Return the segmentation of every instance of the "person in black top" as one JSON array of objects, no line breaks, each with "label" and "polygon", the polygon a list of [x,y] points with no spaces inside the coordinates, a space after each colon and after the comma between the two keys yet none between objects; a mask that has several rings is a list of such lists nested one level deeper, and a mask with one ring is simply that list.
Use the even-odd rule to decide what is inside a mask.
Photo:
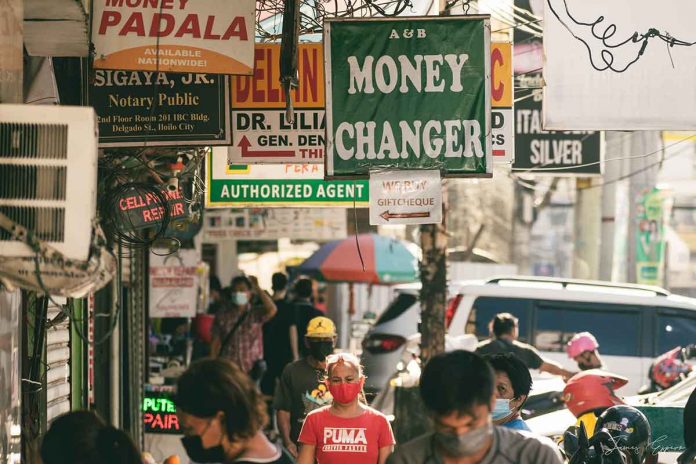
[{"label": "person in black top", "polygon": [[478,344],[475,353],[482,355],[489,355],[511,353],[515,355],[530,369],[537,369],[543,372],[548,372],[552,374],[561,376],[565,379],[572,377],[575,373],[564,369],[559,363],[542,357],[536,348],[530,345],[518,341],[519,332],[518,319],[509,313],[498,313],[492,321],[491,326],[491,338]]},{"label": "person in black top", "polygon": [[295,322],[295,327],[290,330],[291,345],[293,350],[293,359],[297,360],[310,354],[307,347],[304,342],[306,333],[306,329],[310,321],[316,317],[324,316],[324,313],[315,307],[312,302],[313,288],[313,281],[307,277],[300,277],[296,282],[293,288],[295,296],[293,303],[293,307]]},{"label": "person in black top", "polygon": [[290,464],[294,462],[288,454],[270,442],[263,432],[263,428],[268,419],[266,407],[261,394],[248,376],[233,362],[222,358],[201,360],[192,363],[188,370],[179,378],[175,400],[177,411],[184,436],[181,441],[190,459],[197,463],[244,464],[258,463],[271,464]]},{"label": "person in black top", "polygon": [[294,310],[287,299],[288,278],[283,272],[273,273],[272,280],[273,299],[278,310],[275,316],[263,325],[264,357],[267,364],[267,370],[261,383],[261,389],[264,394],[270,396],[274,394],[277,381],[285,366],[293,361],[293,351],[290,340],[290,330],[295,324]]}]

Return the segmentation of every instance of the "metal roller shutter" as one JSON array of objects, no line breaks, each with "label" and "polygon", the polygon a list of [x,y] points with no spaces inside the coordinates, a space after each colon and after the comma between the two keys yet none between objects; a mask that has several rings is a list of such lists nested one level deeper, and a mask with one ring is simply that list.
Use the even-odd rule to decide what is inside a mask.
[{"label": "metal roller shutter", "polygon": [[[46,363],[47,367],[46,378],[46,397],[47,421],[49,425],[57,417],[71,410],[70,358],[70,327],[69,318],[65,320],[49,328],[46,334]],[[46,320],[51,321],[62,312],[53,302],[49,302]],[[54,298],[59,303],[64,304],[66,300]]]}]

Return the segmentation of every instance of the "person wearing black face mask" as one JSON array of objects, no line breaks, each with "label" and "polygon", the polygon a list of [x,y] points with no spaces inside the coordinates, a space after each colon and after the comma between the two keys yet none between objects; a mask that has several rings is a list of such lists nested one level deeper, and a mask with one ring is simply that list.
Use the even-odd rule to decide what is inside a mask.
[{"label": "person wearing black face mask", "polygon": [[284,446],[295,458],[298,454],[297,441],[306,415],[315,409],[331,404],[332,397],[323,381],[327,355],[334,353],[336,338],[336,331],[334,323],[326,317],[315,317],[309,321],[304,339],[304,343],[308,353],[304,358],[286,366],[280,378],[275,394],[273,405]]},{"label": "person wearing black face mask", "polygon": [[190,459],[196,463],[243,464],[259,463],[270,464],[292,464],[293,460],[283,451],[271,443],[263,433],[262,429],[267,421],[266,406],[254,383],[237,365],[230,361],[222,359],[205,359],[193,363],[179,379],[175,401],[183,434],[182,443]]}]

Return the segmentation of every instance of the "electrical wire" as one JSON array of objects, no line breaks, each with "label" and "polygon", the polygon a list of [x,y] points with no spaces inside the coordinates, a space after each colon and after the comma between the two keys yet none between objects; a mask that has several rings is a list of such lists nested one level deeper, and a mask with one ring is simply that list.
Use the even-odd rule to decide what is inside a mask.
[{"label": "electrical wire", "polygon": [[[670,49],[676,46],[683,47],[690,47],[696,45],[696,41],[691,42],[673,37],[668,31],[662,32],[655,28],[649,28],[644,32],[634,32],[627,39],[611,42],[617,33],[618,27],[613,23],[605,23],[605,17],[601,15],[591,23],[578,20],[570,11],[567,0],[557,0],[563,3],[566,17],[576,26],[588,28],[593,37],[602,48],[598,55],[604,63],[596,63],[592,47],[589,42],[578,34],[558,12],[555,4],[556,0],[547,0],[548,9],[573,37],[583,44],[588,51],[590,64],[595,70],[600,72],[609,70],[619,74],[625,72],[641,59],[651,39],[659,39],[668,45],[667,49],[671,60],[671,53]],[[624,67],[615,67],[614,49],[640,44],[640,48],[632,47],[631,52],[637,51],[634,58],[626,63]],[[604,30],[598,33],[596,29],[600,27]]]}]

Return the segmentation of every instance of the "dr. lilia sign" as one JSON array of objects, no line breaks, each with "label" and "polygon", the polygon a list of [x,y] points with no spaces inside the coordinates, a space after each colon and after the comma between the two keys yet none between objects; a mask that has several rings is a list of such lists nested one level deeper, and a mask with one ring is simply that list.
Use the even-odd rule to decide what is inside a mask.
[{"label": "dr. lilia sign", "polygon": [[324,31],[327,102],[327,144],[326,173],[328,177],[366,177],[371,169],[440,169],[444,175],[464,177],[489,177],[492,168],[490,130],[490,28],[488,15],[463,17],[371,19],[367,20],[326,20]]}]

